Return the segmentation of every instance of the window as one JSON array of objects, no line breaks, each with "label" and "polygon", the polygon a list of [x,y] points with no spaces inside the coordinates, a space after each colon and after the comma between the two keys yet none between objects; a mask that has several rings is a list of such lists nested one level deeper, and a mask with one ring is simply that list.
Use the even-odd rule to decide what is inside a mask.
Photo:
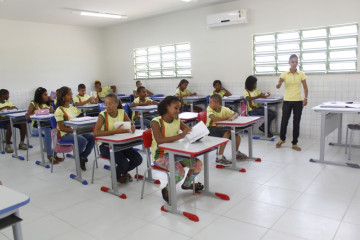
[{"label": "window", "polygon": [[304,72],[311,73],[353,72],[357,71],[358,47],[358,41],[359,29],[358,24],[347,24],[347,25],[323,27],[314,29],[308,29],[293,31],[282,32],[263,34],[257,34],[253,36],[253,72],[258,75],[263,74],[277,74],[289,69],[288,61],[291,54],[297,54],[299,57],[299,64],[298,68]]},{"label": "window", "polygon": [[189,77],[192,75],[191,62],[191,48],[190,43],[180,43],[178,44],[167,45],[161,46],[156,46],[145,48],[134,49],[134,71],[135,79],[167,78],[185,77]]}]

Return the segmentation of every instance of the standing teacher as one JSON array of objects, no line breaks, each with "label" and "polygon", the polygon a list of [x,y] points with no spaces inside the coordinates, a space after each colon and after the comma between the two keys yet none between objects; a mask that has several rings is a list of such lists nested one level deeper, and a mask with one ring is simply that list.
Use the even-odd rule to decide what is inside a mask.
[{"label": "standing teacher", "polygon": [[[283,82],[285,83],[285,89],[284,100],[282,110],[282,116],[280,134],[280,141],[276,145],[277,148],[280,148],[283,143],[285,143],[287,127],[289,119],[291,115],[291,111],[293,111],[293,134],[292,149],[299,151],[302,149],[297,145],[299,135],[300,123],[302,112],[303,107],[307,105],[308,89],[306,82],[306,76],[304,72],[297,70],[298,62],[298,57],[296,54],[292,54],[289,59],[289,63],[290,67],[289,71],[283,72],[280,77],[278,84],[277,83],[276,88],[280,88]],[[305,96],[303,100],[301,94],[301,84],[303,87]]]}]

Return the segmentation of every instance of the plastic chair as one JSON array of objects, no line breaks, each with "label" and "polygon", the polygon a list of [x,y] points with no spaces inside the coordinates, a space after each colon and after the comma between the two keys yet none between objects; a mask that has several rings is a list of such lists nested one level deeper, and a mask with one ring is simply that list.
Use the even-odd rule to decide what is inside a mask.
[{"label": "plastic chair", "polygon": [[98,106],[99,112],[101,112],[105,110],[105,108],[104,103],[99,103]]},{"label": "plastic chair", "polygon": [[129,97],[129,101],[131,104],[134,100],[134,94],[130,94]]},{"label": "plastic chair", "polygon": [[[147,130],[143,132],[143,142],[146,153],[147,164],[147,168],[144,172],[144,179],[145,179],[149,171],[153,170],[161,172],[166,173],[168,179],[168,183],[170,181],[169,176],[169,171],[167,170],[156,166],[151,163],[151,154],[150,150],[152,143],[152,131],[151,129],[147,129]],[[143,199],[144,190],[145,182],[146,181],[144,180],[142,186],[141,195],[141,199]],[[169,188],[169,203],[170,201],[170,190]],[[160,181],[157,180],[156,184],[160,184]]]},{"label": "plastic chair", "polygon": [[[132,115],[132,111],[130,105],[132,104],[129,102],[127,103],[125,103],[124,108],[124,110],[130,119],[131,119]],[[137,128],[141,128],[141,124],[135,124],[136,129]]]},{"label": "plastic chair", "polygon": [[207,111],[201,111],[203,112],[199,112],[198,115],[198,122],[202,121],[205,125],[207,121]]},{"label": "plastic chair", "polygon": [[[73,151],[74,146],[74,142],[72,141],[65,141],[61,140],[60,130],[59,132],[57,128],[57,123],[55,117],[51,117],[50,120],[52,129],[51,134],[52,132],[52,136],[53,150],[52,159],[54,159],[55,153],[63,153],[63,157],[65,158],[65,153],[69,153]],[[53,160],[51,163],[51,172],[53,172]]]},{"label": "plastic chair", "polygon": [[208,105],[209,105],[210,94],[209,96],[208,94],[205,98],[207,106]]},{"label": "plastic chair", "polygon": [[[360,129],[360,124],[349,124],[347,125],[346,134],[346,139],[345,150],[345,154],[347,154],[347,149],[349,148],[348,160],[350,160],[351,156],[351,152],[353,136],[353,131],[359,131]],[[350,128],[350,140],[348,145],[348,131]]]}]

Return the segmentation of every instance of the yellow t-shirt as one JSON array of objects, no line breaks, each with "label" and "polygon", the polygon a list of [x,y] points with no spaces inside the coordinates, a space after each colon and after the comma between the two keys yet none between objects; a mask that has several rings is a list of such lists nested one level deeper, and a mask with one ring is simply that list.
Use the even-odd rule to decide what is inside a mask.
[{"label": "yellow t-shirt", "polygon": [[97,93],[97,94],[102,102],[103,100],[104,102],[104,98],[110,93],[111,87],[109,86],[104,86],[106,87],[102,87],[102,91]]},{"label": "yellow t-shirt", "polygon": [[[78,109],[72,105],[68,106],[70,107],[65,107],[59,106],[56,110],[54,114],[55,118],[57,122],[61,122],[68,121],[78,116]],[[61,136],[65,135],[68,133],[61,131],[60,132]],[[58,124],[57,128],[60,130]]]},{"label": "yellow t-shirt", "polygon": [[115,117],[112,117],[109,113],[108,115],[107,110],[103,111],[99,114],[99,117],[102,117],[104,121],[104,122],[101,128],[102,131],[110,131],[115,129],[115,125],[114,127],[115,122],[122,122],[124,121],[125,111],[122,109],[118,109]]},{"label": "yellow t-shirt", "polygon": [[211,96],[215,94],[219,94],[222,98],[225,96],[226,92],[225,90],[220,90],[220,92],[218,92],[212,91],[210,95]]},{"label": "yellow t-shirt", "polygon": [[216,127],[216,125],[212,120],[210,117],[210,116],[221,117],[228,117],[234,114],[234,111],[226,107],[222,106],[221,106],[219,111],[216,111],[209,106],[207,108],[207,120],[206,125],[208,128],[214,126]]},{"label": "yellow t-shirt", "polygon": [[[44,109],[50,109],[50,106],[49,105],[45,103],[40,105],[39,104],[34,102],[35,101],[31,101],[30,103],[34,108],[35,110]],[[32,125],[34,128],[35,124],[35,121],[32,121]]]},{"label": "yellow t-shirt", "polygon": [[285,87],[284,101],[302,101],[301,91],[301,87],[302,81],[306,80],[306,76],[304,72],[300,71],[295,72],[294,74],[289,71],[291,70],[284,72],[283,72],[279,78],[284,79]]},{"label": "yellow t-shirt", "polygon": [[[245,100],[246,98],[247,97],[255,97],[261,94],[261,90],[260,92],[257,88],[252,91],[248,91],[250,90],[245,89],[243,93],[244,95]],[[247,108],[248,112],[249,112],[256,108],[259,108],[259,104],[252,101],[250,101],[246,100]]]},{"label": "yellow t-shirt", "polygon": [[[180,126],[180,118],[173,119],[173,121],[171,122],[167,122],[163,120],[161,116],[158,116],[154,118],[153,117],[152,122],[158,123],[160,127],[160,129],[162,136],[166,137],[170,137],[175,136],[179,134]],[[159,148],[153,133],[152,140],[152,147],[151,145],[152,151],[152,160],[154,161],[158,159],[163,156],[165,152]]]},{"label": "yellow t-shirt", "polygon": [[[90,97],[88,94],[84,94],[84,96],[76,95],[73,99],[73,103],[76,104],[74,103],[79,103],[87,101]],[[83,111],[80,109],[78,109],[78,115],[82,113]],[[86,103],[88,104],[84,104],[86,105],[90,105],[90,103]]]},{"label": "yellow t-shirt", "polygon": [[[149,101],[153,101],[149,98],[147,96],[143,102],[142,100],[141,102],[140,97],[138,97],[132,102],[135,103],[140,103],[144,104]],[[139,113],[137,111],[133,111],[132,114],[131,118],[132,122],[135,122],[136,119],[139,118]]]},{"label": "yellow t-shirt", "polygon": [[[179,88],[177,88],[175,93],[177,94],[175,95],[185,95],[190,94],[190,91],[188,89],[184,89],[184,91],[180,91],[182,90]],[[184,105],[187,106],[190,104],[186,101],[183,101]],[[184,99],[187,97],[182,98]]]},{"label": "yellow t-shirt", "polygon": [[[5,102],[4,103],[0,103],[0,108],[7,107],[11,107],[16,106],[9,100],[5,100]],[[4,115],[2,116],[0,117],[7,117]],[[0,110],[3,111],[5,110]]]}]

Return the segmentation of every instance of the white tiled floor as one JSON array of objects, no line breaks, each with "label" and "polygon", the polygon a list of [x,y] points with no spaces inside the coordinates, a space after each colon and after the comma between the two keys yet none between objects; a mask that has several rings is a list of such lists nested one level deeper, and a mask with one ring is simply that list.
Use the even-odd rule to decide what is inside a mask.
[{"label": "white tiled floor", "polygon": [[[140,200],[141,182],[135,182],[120,186],[121,191],[127,194],[126,200],[99,191],[101,186],[110,186],[110,172],[102,168],[105,162],[101,162],[95,172],[95,183],[91,184],[91,163],[87,166],[89,170],[83,173],[83,178],[89,181],[89,185],[85,186],[69,178],[69,174],[74,172],[74,161],[69,159],[55,167],[54,173],[34,164],[40,157],[37,147],[30,149],[30,161],[22,161],[11,158],[8,154],[0,156],[0,178],[6,186],[29,195],[31,199],[31,203],[19,210],[24,220],[22,224],[24,239],[31,240],[50,240],[77,239],[95,240],[180,239],[208,240],[223,238],[227,239],[262,240],[296,240],[311,239],[358,240],[360,233],[360,170],[342,167],[309,163],[309,157],[318,158],[319,140],[301,138],[299,144],[304,150],[296,153],[287,142],[281,149],[275,149],[275,142],[254,140],[254,154],[262,158],[262,162],[238,162],[239,166],[246,168],[246,174],[215,168],[214,153],[210,153],[210,183],[212,189],[229,195],[231,200],[227,201],[201,196],[194,196],[188,191],[178,190],[178,202],[181,209],[197,214],[201,220],[196,223],[182,217],[159,211],[164,202],[161,197],[161,189],[166,185],[166,177],[159,173],[155,176],[162,180],[161,186],[146,184],[144,200]],[[347,162],[343,148],[326,146],[326,159],[336,161]],[[0,231],[0,240],[12,239],[12,232],[10,228]],[[352,162],[360,163],[360,149],[353,149]],[[244,153],[247,148],[247,137],[245,134],[240,148]],[[226,156],[230,157],[229,146],[226,150]],[[37,143],[37,139],[32,139],[33,146]],[[143,172],[145,164],[139,169]],[[203,181],[201,174],[198,180]]]}]

